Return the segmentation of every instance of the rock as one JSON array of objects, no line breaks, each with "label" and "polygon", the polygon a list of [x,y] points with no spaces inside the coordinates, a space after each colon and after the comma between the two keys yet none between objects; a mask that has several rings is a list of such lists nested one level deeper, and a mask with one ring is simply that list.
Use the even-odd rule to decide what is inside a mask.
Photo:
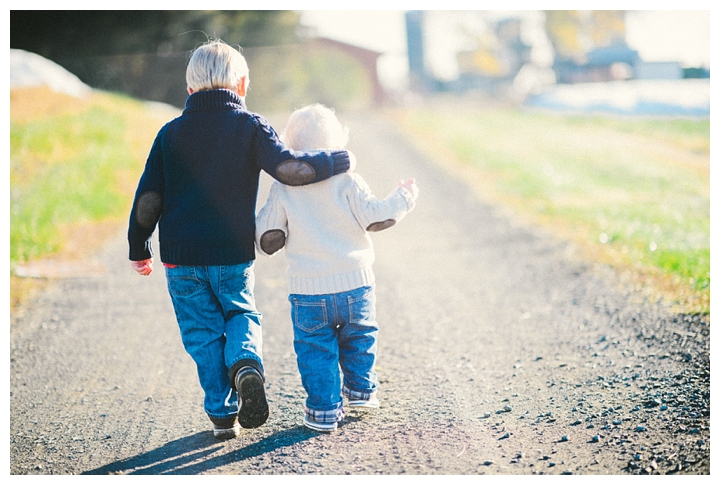
[{"label": "rock", "polygon": [[84,98],[90,94],[92,89],[81,81],[78,77],[55,63],[35,53],[17,49],[10,49],[10,88],[14,88],[44,85],[48,86],[54,91],[78,98]]}]

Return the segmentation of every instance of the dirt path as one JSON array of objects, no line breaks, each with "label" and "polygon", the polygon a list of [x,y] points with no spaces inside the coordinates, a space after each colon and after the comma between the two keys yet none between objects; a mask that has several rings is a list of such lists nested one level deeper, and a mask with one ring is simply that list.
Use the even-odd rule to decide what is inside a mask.
[{"label": "dirt path", "polygon": [[693,316],[671,317],[661,306],[641,302],[608,271],[572,261],[570,247],[517,224],[502,213],[478,200],[471,190],[424,159],[384,122],[358,115],[347,119],[359,171],[378,195],[388,192],[400,178],[415,177],[422,191],[416,210],[394,229],[376,234],[381,408],[373,413],[350,415],[338,432],[324,436],[301,427],[304,396],[294,358],[282,257],[258,260],[256,296],[264,315],[265,357],[272,414],[266,425],[229,442],[215,442],[204,414],[194,365],[182,349],[162,270],[145,279],[135,275],[127,264],[124,231],[98,256],[105,270],[84,277],[60,279],[11,322],[10,364],[10,474],[618,474],[649,473],[710,474],[709,393],[709,322]]}]

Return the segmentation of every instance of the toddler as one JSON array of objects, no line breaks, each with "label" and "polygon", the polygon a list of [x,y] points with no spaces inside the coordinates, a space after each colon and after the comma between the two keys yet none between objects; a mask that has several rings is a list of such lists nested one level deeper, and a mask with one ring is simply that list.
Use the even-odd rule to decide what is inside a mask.
[{"label": "toddler", "polygon": [[[378,382],[375,367],[378,327],[375,317],[375,280],[372,268],[374,257],[373,245],[369,234],[393,226],[414,208],[418,190],[413,179],[402,181],[385,199],[377,200],[361,176],[355,173],[345,173],[312,185],[301,187],[290,187],[274,182],[265,205],[258,214],[256,226],[256,246],[262,254],[271,255],[284,247],[288,266],[291,314],[294,331],[294,346],[303,387],[307,393],[304,425],[311,429],[324,432],[334,431],[345,416],[343,396],[349,408],[375,408],[379,406],[377,395]],[[330,108],[316,104],[295,111],[290,117],[284,133],[284,141],[295,150],[340,150],[346,146],[349,131],[341,125]]]}]

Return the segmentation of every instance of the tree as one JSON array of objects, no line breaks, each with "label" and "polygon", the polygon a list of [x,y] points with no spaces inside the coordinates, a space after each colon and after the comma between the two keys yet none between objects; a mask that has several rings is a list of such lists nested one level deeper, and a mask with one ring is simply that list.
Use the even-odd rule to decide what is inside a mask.
[{"label": "tree", "polygon": [[372,97],[370,82],[359,64],[349,56],[310,47],[308,43],[299,42],[300,13],[295,11],[240,11],[11,11],[11,47],[35,52],[55,62],[76,75],[91,87],[125,94],[142,99],[165,102],[182,108],[187,97],[185,74],[189,51],[211,38],[219,38],[233,46],[241,46],[250,66],[251,77],[249,103],[252,109],[288,109],[312,102],[321,102],[340,107],[366,102]]},{"label": "tree", "polygon": [[59,10],[25,11],[15,10],[10,12],[10,47],[31,51],[53,60],[69,58],[131,54],[147,54],[179,52],[186,52],[209,39],[217,36],[230,44],[246,47],[286,44],[295,40],[300,18],[299,13],[292,11],[131,11],[114,11],[110,10],[84,11]]}]

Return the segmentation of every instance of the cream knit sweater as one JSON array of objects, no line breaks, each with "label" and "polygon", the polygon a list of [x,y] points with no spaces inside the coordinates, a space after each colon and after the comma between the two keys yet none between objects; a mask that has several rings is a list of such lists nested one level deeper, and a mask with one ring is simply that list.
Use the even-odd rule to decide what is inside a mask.
[{"label": "cream knit sweater", "polygon": [[289,186],[274,182],[265,205],[258,214],[256,224],[256,249],[262,254],[267,255],[260,246],[260,238],[266,231],[281,229],[286,235],[285,251],[288,264],[289,288],[290,293],[305,294],[329,294],[347,291],[375,283],[372,267],[374,260],[373,244],[367,230],[371,224],[391,220],[398,221],[414,208],[415,201],[407,189],[397,186],[385,199],[377,200],[362,177],[354,173],[343,173],[321,182],[303,186]]}]

